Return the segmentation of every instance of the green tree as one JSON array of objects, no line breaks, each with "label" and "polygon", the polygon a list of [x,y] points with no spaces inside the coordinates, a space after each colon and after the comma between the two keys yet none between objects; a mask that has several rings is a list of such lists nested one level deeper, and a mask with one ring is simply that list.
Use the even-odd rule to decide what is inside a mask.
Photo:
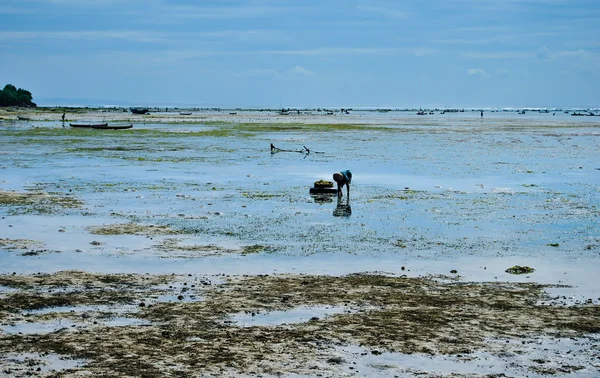
[{"label": "green tree", "polygon": [[7,84],[1,92],[0,90],[0,106],[29,106],[36,107],[36,104],[32,100],[32,96],[31,92],[21,88],[17,89],[13,84]]}]

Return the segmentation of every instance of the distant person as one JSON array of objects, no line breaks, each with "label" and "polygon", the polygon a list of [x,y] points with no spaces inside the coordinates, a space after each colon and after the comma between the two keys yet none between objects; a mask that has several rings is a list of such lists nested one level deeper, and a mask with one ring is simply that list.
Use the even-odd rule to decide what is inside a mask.
[{"label": "distant person", "polygon": [[481,109],[480,113],[481,111],[481,118],[483,118],[483,112]]},{"label": "distant person", "polygon": [[63,113],[62,118],[62,122],[65,122],[66,118],[66,113]]},{"label": "distant person", "polygon": [[342,188],[343,188],[345,184],[347,188],[347,194],[349,198],[350,186],[352,178],[352,174],[349,169],[344,171],[333,173],[333,179],[337,184],[337,189],[338,197],[342,197]]}]

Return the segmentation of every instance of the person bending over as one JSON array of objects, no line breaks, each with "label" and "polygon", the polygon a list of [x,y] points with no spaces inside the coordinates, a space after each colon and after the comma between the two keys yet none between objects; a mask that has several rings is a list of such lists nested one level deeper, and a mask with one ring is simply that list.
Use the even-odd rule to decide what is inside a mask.
[{"label": "person bending over", "polygon": [[333,173],[333,179],[337,184],[338,193],[338,197],[342,197],[342,188],[343,188],[345,184],[347,188],[347,194],[349,198],[351,179],[352,181],[352,174],[349,169],[344,171]]}]

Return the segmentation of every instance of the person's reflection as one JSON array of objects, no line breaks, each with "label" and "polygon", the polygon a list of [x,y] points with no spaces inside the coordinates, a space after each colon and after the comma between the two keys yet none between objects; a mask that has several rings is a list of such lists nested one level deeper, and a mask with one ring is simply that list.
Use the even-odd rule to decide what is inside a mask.
[{"label": "person's reflection", "polygon": [[346,201],[342,201],[342,197],[338,197],[338,200],[337,205],[333,212],[333,216],[340,216],[347,217],[351,215],[352,213],[351,207],[349,201],[349,197],[346,197]]}]

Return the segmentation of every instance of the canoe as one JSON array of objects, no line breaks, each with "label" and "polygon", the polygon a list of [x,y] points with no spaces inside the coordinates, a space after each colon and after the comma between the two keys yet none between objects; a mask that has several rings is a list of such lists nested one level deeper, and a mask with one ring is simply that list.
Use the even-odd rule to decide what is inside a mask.
[{"label": "canoe", "polygon": [[108,127],[108,123],[99,123],[95,124],[91,123],[70,123],[71,128],[72,127],[79,128],[95,128],[104,127],[104,128]]},{"label": "canoe", "polygon": [[91,126],[91,128],[96,129],[104,129],[115,130],[126,129],[130,129],[134,126],[131,124],[127,125],[117,125],[101,126],[97,126],[95,125]]},{"label": "canoe", "polygon": [[108,123],[88,124],[83,124],[71,123],[70,125],[71,127],[80,128],[89,128],[96,129],[115,130],[126,129],[130,129],[134,126],[132,124],[124,125],[110,125],[109,127]]},{"label": "canoe", "polygon": [[17,115],[18,120],[29,121],[31,120],[30,117],[18,116]]},{"label": "canoe", "polygon": [[178,114],[183,115],[192,115],[192,112],[181,112]]},{"label": "canoe", "polygon": [[130,108],[130,111],[134,114],[147,114],[149,113],[149,109],[147,108]]}]

